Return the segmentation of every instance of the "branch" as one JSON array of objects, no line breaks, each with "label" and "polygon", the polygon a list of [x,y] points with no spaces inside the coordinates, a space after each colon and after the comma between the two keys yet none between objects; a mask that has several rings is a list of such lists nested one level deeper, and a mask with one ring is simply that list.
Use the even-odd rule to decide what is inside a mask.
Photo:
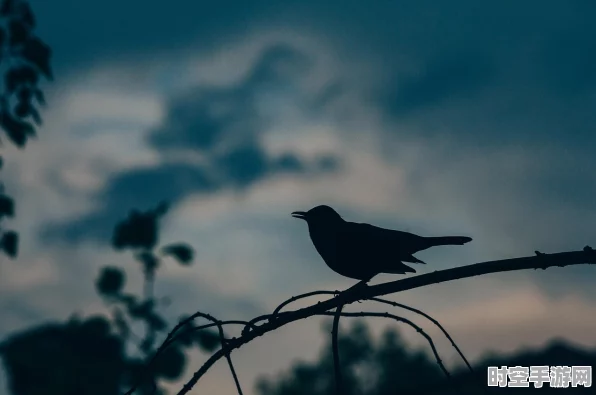
[{"label": "branch", "polygon": [[[388,313],[364,312],[360,312],[358,313],[340,313],[339,315],[347,317],[379,317],[390,318],[395,320],[399,322],[402,322],[410,326],[423,336],[425,337],[431,347],[434,356],[439,366],[446,376],[447,378],[452,379],[450,374],[445,367],[439,355],[432,339],[423,329],[415,324],[411,321],[407,319]],[[334,316],[337,317],[337,313],[324,312],[316,315]]]},{"label": "branch", "polygon": [[[339,291],[315,291],[311,292],[292,297],[281,303],[274,311],[271,315],[273,317],[277,316],[281,309],[287,305],[297,300],[312,296],[323,295],[335,295],[339,294]],[[256,317],[259,318],[261,317]]]},{"label": "branch", "polygon": [[372,286],[362,287],[355,292],[342,293],[332,299],[304,308],[294,311],[280,314],[273,320],[258,326],[251,330],[244,332],[241,337],[230,340],[227,345],[213,354],[181,389],[177,395],[183,395],[189,392],[202,376],[209,370],[212,365],[226,354],[238,348],[254,339],[289,323],[331,310],[341,305],[354,303],[359,300],[369,299],[387,294],[400,292],[425,286],[464,278],[468,278],[486,274],[529,269],[544,269],[555,266],[562,267],[581,264],[596,264],[596,252],[587,246],[583,251],[577,251],[493,261],[478,263],[434,272]]},{"label": "branch", "polygon": [[[168,334],[166,338],[147,364],[145,375],[139,378],[133,385],[124,395],[130,395],[135,392],[138,387],[147,374],[157,358],[164,350],[181,337],[190,332],[217,326],[220,328],[224,325],[233,324],[238,324],[243,325],[246,327],[252,327],[249,322],[237,320],[227,321],[220,321],[209,314],[201,312],[197,312],[192,315],[180,321]],[[183,327],[187,325],[196,318],[200,317],[205,318],[213,323],[191,328],[190,330],[189,330],[179,334],[176,333]]]},{"label": "branch", "polygon": [[336,309],[335,313],[333,313],[334,317],[332,331],[332,346],[334,367],[336,388],[336,395],[343,395],[342,376],[340,364],[338,346],[338,335],[339,319],[342,314],[343,305],[339,305]]},{"label": "branch", "polygon": [[[237,389],[239,395],[243,395],[243,393],[236,373],[229,353],[226,356],[227,361]],[[221,324],[218,325],[218,328],[221,342],[222,348],[225,346],[226,340],[224,335],[223,328]]]},{"label": "branch", "polygon": [[[404,309],[418,314],[426,318],[437,326],[443,333],[450,342],[475,378],[475,372],[463,353],[443,326],[435,319],[422,311],[406,305],[385,299],[375,297],[367,300],[387,304],[396,307],[400,307]],[[289,304],[298,300],[313,296],[324,295],[336,295],[340,292],[336,291],[318,290],[320,291],[314,291],[294,296],[281,303],[274,311],[271,315],[262,315],[255,318],[250,321],[253,325],[263,320],[275,318],[281,309]],[[487,392],[483,382],[479,384],[485,393]],[[246,332],[251,328],[245,327]]]},{"label": "branch", "polygon": [[[452,338],[439,322],[424,312],[404,304],[399,303],[385,299],[375,297],[368,300],[391,305],[395,307],[399,307],[404,309],[421,315],[429,320],[433,323],[440,329],[450,342],[462,359],[472,374],[475,372],[464,355]],[[282,308],[295,301],[313,296],[322,295],[337,295],[338,291],[331,291],[321,290],[319,291],[315,291],[295,296],[281,303],[274,311],[271,315],[264,315],[257,317],[249,322],[254,324],[268,318],[274,318]]]},{"label": "branch", "polygon": [[399,307],[413,312],[423,316],[435,324],[443,333],[451,343],[464,362],[467,366],[471,373],[475,373],[473,369],[464,355],[451,337],[448,333],[443,327],[440,323],[430,316],[422,311],[403,304],[384,299],[378,298],[372,298],[369,300],[391,305],[395,307]]}]

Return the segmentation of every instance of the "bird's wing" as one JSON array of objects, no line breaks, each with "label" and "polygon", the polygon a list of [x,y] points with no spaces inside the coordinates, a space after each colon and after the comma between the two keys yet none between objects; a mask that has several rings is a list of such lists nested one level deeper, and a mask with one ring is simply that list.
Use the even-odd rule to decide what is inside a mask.
[{"label": "bird's wing", "polygon": [[414,234],[406,232],[382,228],[364,223],[350,223],[353,232],[357,232],[365,238],[370,239],[370,241],[380,241],[385,242],[391,245],[395,248],[399,248],[405,252],[411,248],[415,249],[423,238]]},{"label": "bird's wing", "polygon": [[365,248],[357,248],[353,249],[349,248],[351,254],[356,255],[362,254],[365,251],[366,256],[356,258],[376,262],[380,265],[380,272],[395,273],[415,272],[415,270],[403,264],[403,262],[424,263],[411,255],[419,249],[417,247],[420,243],[421,237],[407,232],[398,231],[386,229],[363,223],[347,223],[343,228],[342,232],[346,232],[344,240],[352,240],[355,244]]}]

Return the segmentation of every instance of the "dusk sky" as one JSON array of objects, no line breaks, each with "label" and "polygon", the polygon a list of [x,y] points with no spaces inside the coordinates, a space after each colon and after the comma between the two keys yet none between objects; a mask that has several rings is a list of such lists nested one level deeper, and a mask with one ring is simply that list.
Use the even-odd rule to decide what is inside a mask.
[{"label": "dusk sky", "polygon": [[[418,274],[483,261],[581,249],[588,244],[596,248],[596,2],[582,0],[538,1],[325,0],[248,1],[30,0],[38,21],[38,35],[52,47],[55,81],[44,86],[48,102],[39,136],[20,151],[6,143],[2,147],[5,164],[1,175],[9,193],[17,199],[17,215],[10,225],[22,235],[19,260],[0,259],[0,338],[43,322],[65,320],[76,311],[86,316],[104,310],[93,284],[102,265],[119,263],[127,270],[130,290],[141,290],[140,268],[128,255],[110,250],[111,228],[133,208],[147,209],[166,199],[172,207],[163,224],[162,242],[185,241],[196,247],[196,264],[185,268],[170,262],[158,271],[156,293],[173,299],[165,313],[174,323],[180,315],[200,310],[224,319],[247,319],[269,312],[284,299],[308,291],[345,289],[356,282],[330,271],[312,247],[305,223],[292,218],[290,212],[330,204],[346,219],[432,236],[455,234],[474,238],[466,246],[440,247],[416,255],[429,264],[414,266]],[[563,338],[583,346],[596,347],[596,267],[578,266],[537,271],[521,271],[445,283],[390,296],[438,318],[472,361],[490,350],[507,351],[543,345],[552,338]],[[287,326],[235,352],[236,369],[249,394],[256,376],[277,374],[297,358],[315,359],[323,342],[320,319],[311,319]],[[218,363],[193,392],[235,394],[235,388],[224,361]],[[455,352],[442,340],[438,343],[449,364],[456,363]],[[187,373],[197,370],[205,356],[196,354]],[[424,344],[406,327],[403,335],[414,344]],[[372,283],[394,280],[399,276],[381,274]],[[0,376],[0,394],[6,394],[6,379]],[[346,311],[363,311],[365,304],[346,307]],[[369,321],[377,331],[384,327],[384,321]]]}]

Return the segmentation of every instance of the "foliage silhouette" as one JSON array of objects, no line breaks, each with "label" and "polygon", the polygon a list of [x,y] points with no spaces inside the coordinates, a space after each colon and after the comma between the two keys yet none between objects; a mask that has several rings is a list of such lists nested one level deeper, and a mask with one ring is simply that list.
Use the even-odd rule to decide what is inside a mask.
[{"label": "foliage silhouette", "polygon": [[[38,126],[42,125],[42,120],[36,105],[45,106],[45,95],[38,85],[42,77],[48,80],[53,80],[53,75],[50,63],[51,55],[51,48],[34,34],[35,24],[35,18],[29,4],[23,0],[2,0],[0,7],[0,70],[4,78],[0,92],[0,127],[11,142],[19,148],[24,148],[29,138],[34,137],[36,133],[35,127],[31,122]],[[18,252],[18,234],[13,231],[4,231],[0,225],[0,250],[10,257],[15,258]],[[6,217],[12,217],[14,213],[14,201],[4,193],[4,185],[0,182],[0,222]],[[2,167],[2,160],[0,156],[0,170]]]},{"label": "foliage silhouette", "polygon": [[[186,354],[193,347],[210,352],[219,344],[219,336],[214,330],[200,331],[187,331],[184,337],[162,352],[159,358],[147,368],[149,361],[156,351],[156,341],[168,327],[168,323],[158,310],[163,301],[153,297],[152,286],[157,270],[164,256],[172,256],[182,265],[190,265],[194,251],[187,244],[178,243],[158,248],[159,232],[159,219],[165,212],[166,205],[162,203],[154,209],[143,212],[132,210],[127,218],[115,226],[113,237],[114,249],[130,250],[141,266],[145,281],[144,296],[138,296],[126,291],[126,277],[122,269],[115,266],[106,266],[102,268],[95,283],[96,291],[105,302],[110,311],[109,316],[97,315],[85,318],[73,317],[65,323],[47,323],[11,336],[0,345],[0,354],[7,372],[10,389],[13,395],[61,394],[110,395],[122,394],[124,388],[140,381],[139,394],[164,394],[161,380],[174,380],[180,377],[186,366]],[[142,337],[134,332],[143,327]]]},{"label": "foliage silhouette", "polygon": [[[459,383],[456,389],[445,388],[444,377],[437,364],[424,352],[406,344],[398,331],[394,329],[387,329],[379,339],[373,339],[364,321],[356,321],[349,330],[341,332],[339,336],[339,347],[342,360],[342,369],[345,395],[412,395],[417,394],[440,395],[474,395],[479,393],[478,380],[487,386],[487,366],[537,366],[541,365],[582,366],[596,366],[596,350],[585,350],[562,341],[554,341],[537,350],[530,351],[522,350],[510,355],[494,355],[484,358],[477,364],[476,377],[472,377],[467,369],[462,368],[455,372],[454,379]],[[326,395],[334,393],[334,382],[331,339],[324,345],[318,359],[312,362],[297,361],[286,371],[282,372],[275,377],[262,375],[256,382],[255,389],[259,395]],[[519,394],[531,392],[533,388],[504,388],[486,387],[488,393],[503,394]],[[563,388],[552,388],[546,383],[539,393],[567,393]],[[578,387],[570,389],[576,393],[593,393],[593,388]],[[330,329],[324,326],[324,332],[328,333]]]}]

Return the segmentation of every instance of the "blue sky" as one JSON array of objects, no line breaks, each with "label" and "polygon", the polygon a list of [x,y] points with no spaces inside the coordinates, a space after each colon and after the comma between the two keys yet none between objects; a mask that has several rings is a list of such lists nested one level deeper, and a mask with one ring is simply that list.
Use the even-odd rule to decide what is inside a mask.
[{"label": "blue sky", "polygon": [[[480,261],[583,248],[596,240],[595,159],[596,50],[595,4],[585,1],[502,1],[489,4],[475,1],[245,1],[195,2],[117,1],[88,2],[32,0],[41,36],[53,47],[56,81],[47,87],[48,103],[40,136],[21,152],[6,147],[5,183],[19,202],[14,226],[21,232],[23,249],[19,262],[3,262],[0,292],[0,336],[51,319],[66,319],[73,311],[96,312],[103,307],[91,288],[100,265],[122,262],[140,287],[132,261],[106,248],[112,227],[131,207],[145,208],[167,198],[174,205],[164,224],[164,241],[185,240],[197,248],[197,264],[190,268],[164,267],[158,277],[158,292],[172,296],[171,317],[200,308],[223,318],[247,318],[265,312],[286,297],[316,289],[339,289],[352,284],[326,268],[310,244],[304,224],[292,219],[288,213],[321,204],[333,205],[348,220],[368,222],[427,235],[462,234],[473,236],[473,243],[418,254],[429,265],[417,268],[419,273]],[[561,336],[591,346],[596,327],[593,288],[596,272],[587,266],[544,271],[511,273],[435,286],[393,297],[436,315],[471,357],[491,349],[509,350]],[[295,357],[313,357],[321,343],[319,325],[311,320],[271,336],[271,344],[260,341],[238,353],[237,370],[247,383],[258,374],[274,373]],[[209,389],[224,382],[234,390],[225,369],[219,367],[203,385]]]}]

